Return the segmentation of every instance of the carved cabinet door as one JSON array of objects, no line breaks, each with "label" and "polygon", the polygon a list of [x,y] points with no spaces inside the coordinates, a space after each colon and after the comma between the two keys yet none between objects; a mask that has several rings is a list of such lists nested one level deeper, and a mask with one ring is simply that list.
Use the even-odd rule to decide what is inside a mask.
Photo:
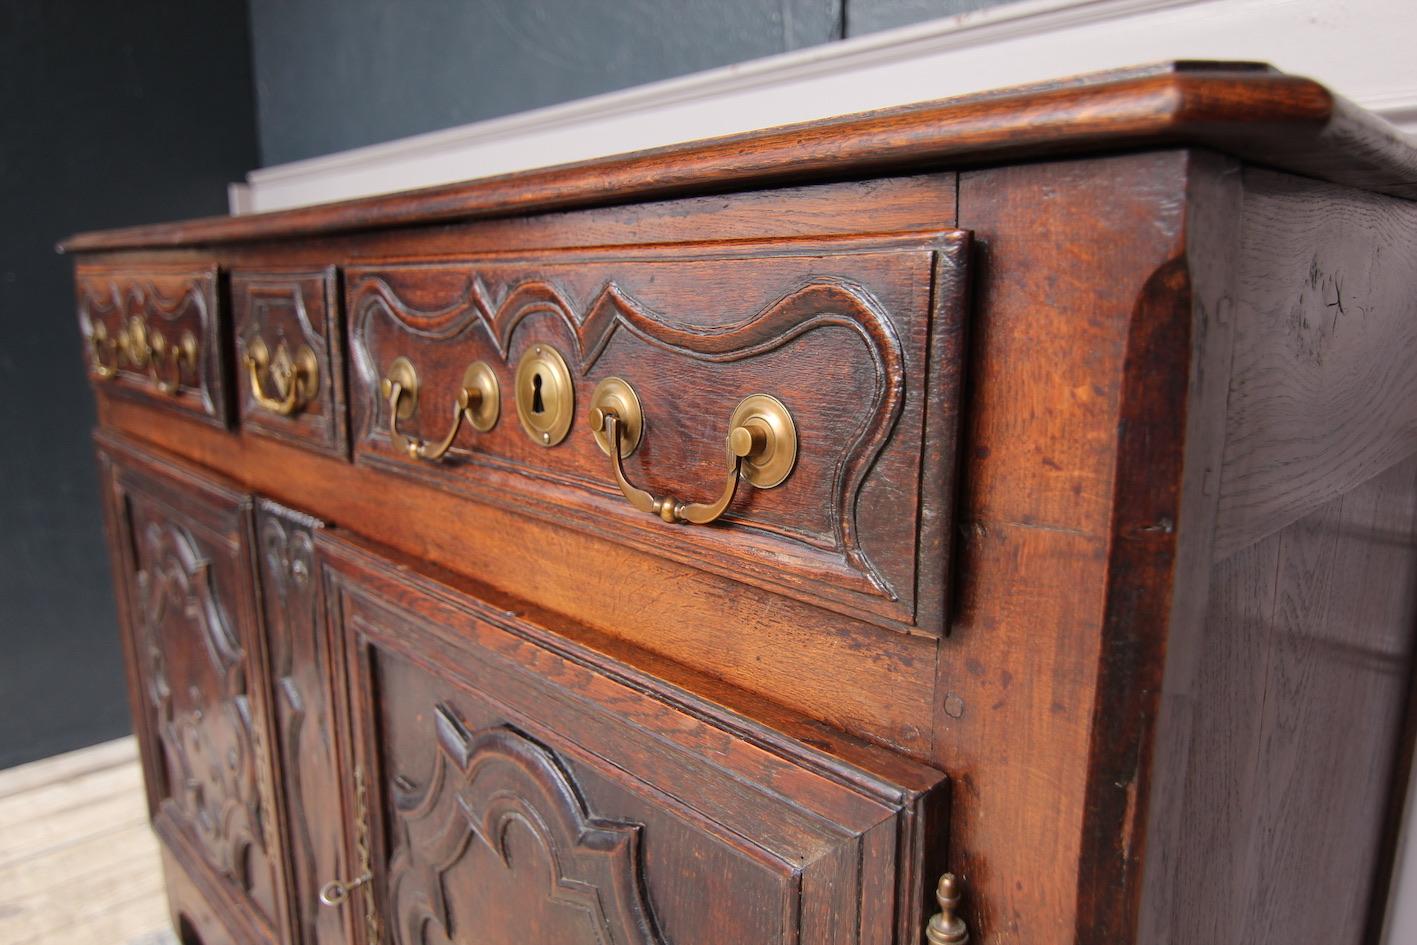
[{"label": "carved cabinet door", "polygon": [[443,584],[354,539],[320,535],[329,623],[347,647],[354,772],[348,780],[357,860],[351,870],[370,877],[346,902],[362,942],[407,945],[882,945],[921,942],[927,901],[945,846],[946,784],[940,772],[862,745],[843,746],[821,729],[808,745],[573,643],[574,631],[561,625],[555,633],[523,604],[469,584]]},{"label": "carved cabinet door", "polygon": [[[246,496],[159,458],[104,437],[100,454],[105,473],[111,536],[126,627],[124,643],[151,813],[158,835],[226,925],[246,941],[265,942],[287,938],[286,903],[264,685],[264,654],[255,613],[251,552],[252,507]],[[199,924],[199,917],[178,915],[175,923]]]}]

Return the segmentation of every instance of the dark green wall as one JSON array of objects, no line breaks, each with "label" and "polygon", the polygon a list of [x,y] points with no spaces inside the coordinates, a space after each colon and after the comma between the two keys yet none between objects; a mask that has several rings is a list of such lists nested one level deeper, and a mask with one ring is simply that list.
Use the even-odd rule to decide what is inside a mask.
[{"label": "dark green wall", "polygon": [[121,735],[130,729],[90,435],[94,417],[74,313],[71,261],[54,254],[55,241],[76,231],[225,211],[226,182],[239,179],[257,160],[245,2],[241,0],[125,0],[121,3],[74,0],[0,0],[0,288],[0,640],[0,768]]},{"label": "dark green wall", "polygon": [[263,165],[277,164],[539,107],[990,5],[998,0],[403,0],[251,0],[252,33]]}]

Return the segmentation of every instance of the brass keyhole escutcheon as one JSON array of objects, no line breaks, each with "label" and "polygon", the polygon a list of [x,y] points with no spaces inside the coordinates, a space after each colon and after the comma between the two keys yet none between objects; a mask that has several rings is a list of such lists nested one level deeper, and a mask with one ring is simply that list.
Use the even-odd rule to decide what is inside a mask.
[{"label": "brass keyhole escutcheon", "polygon": [[556,349],[544,343],[533,343],[523,354],[518,364],[515,381],[516,406],[520,422],[527,435],[539,445],[549,447],[559,444],[568,434],[574,414],[574,386],[570,372],[564,359]]}]

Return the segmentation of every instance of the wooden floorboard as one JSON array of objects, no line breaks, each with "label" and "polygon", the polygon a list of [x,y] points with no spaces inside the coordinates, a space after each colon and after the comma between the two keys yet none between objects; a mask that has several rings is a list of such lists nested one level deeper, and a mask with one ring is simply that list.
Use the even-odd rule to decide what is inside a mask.
[{"label": "wooden floorboard", "polygon": [[135,740],[127,738],[0,771],[0,941],[9,945],[48,945],[61,942],[101,945],[176,945],[169,930],[157,842],[148,825]]}]

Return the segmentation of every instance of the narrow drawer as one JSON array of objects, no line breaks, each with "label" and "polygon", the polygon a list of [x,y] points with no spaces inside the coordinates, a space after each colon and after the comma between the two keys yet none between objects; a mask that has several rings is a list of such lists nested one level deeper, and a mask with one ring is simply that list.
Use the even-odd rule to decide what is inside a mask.
[{"label": "narrow drawer", "polygon": [[[606,256],[586,251],[562,251],[531,259],[493,258],[433,264],[366,264],[346,270],[351,358],[351,411],[355,459],[851,614],[936,632],[940,629],[962,352],[968,233],[951,232],[644,249]],[[618,427],[621,459],[612,463],[608,439]]]},{"label": "narrow drawer", "polygon": [[569,643],[519,615],[511,601],[489,602],[423,576],[354,540],[322,536],[317,540],[324,565],[330,620],[347,647],[355,762],[352,829],[365,859],[355,869],[373,880],[348,905],[371,941],[652,945],[884,945],[920,942],[945,850],[948,784],[940,772],[888,753],[841,741],[816,728],[810,745]]},{"label": "narrow drawer", "polygon": [[348,454],[343,347],[336,268],[332,267],[314,270],[288,271],[232,271],[231,294],[236,340],[237,401],[243,431],[252,435],[267,437],[342,458]]},{"label": "narrow drawer", "polygon": [[148,266],[136,269],[78,266],[76,273],[79,324],[87,349],[90,376],[102,390],[115,396],[146,401],[224,428],[229,426],[228,381],[224,356],[224,318],[220,306],[216,265],[183,268]]}]

